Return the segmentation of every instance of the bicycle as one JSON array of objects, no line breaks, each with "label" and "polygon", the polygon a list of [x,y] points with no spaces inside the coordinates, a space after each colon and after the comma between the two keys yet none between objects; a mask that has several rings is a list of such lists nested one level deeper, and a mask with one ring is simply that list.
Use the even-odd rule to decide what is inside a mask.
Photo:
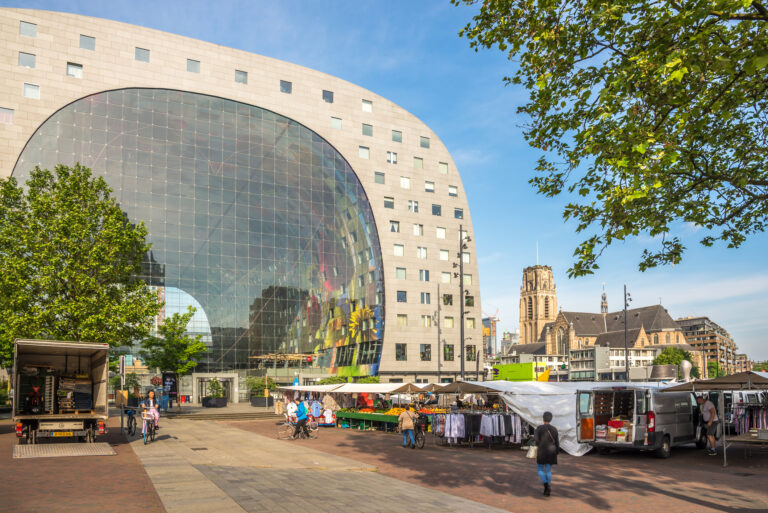
[{"label": "bicycle", "polygon": [[421,416],[414,420],[414,434],[415,444],[418,449],[423,449],[425,442],[426,437],[427,421],[426,417]]},{"label": "bicycle", "polygon": [[154,441],[155,437],[156,429],[154,421],[155,421],[154,416],[146,408],[142,411],[143,429],[143,441],[145,446],[149,441]]},{"label": "bicycle", "polygon": [[278,425],[277,437],[282,440],[307,439],[317,439],[319,431],[319,423],[313,419],[307,421],[306,428],[307,426],[307,432],[300,429],[296,437],[294,434],[297,423],[292,423],[287,414],[284,414],[284,422]]},{"label": "bicycle", "polygon": [[136,430],[135,410],[131,409],[125,409],[125,413],[128,418],[127,422],[127,426],[126,428],[128,435],[132,437],[135,436]]}]

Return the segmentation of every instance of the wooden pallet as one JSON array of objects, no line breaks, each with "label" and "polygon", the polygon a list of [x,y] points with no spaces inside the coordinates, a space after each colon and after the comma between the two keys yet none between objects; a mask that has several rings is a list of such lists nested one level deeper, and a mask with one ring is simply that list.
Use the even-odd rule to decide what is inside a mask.
[{"label": "wooden pallet", "polygon": [[60,408],[59,410],[59,414],[76,414],[74,415],[83,414],[94,414],[94,410],[92,409],[74,409]]}]

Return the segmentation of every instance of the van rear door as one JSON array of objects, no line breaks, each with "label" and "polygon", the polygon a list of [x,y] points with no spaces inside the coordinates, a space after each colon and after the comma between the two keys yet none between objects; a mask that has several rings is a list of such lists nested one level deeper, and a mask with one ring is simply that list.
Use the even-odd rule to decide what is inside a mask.
[{"label": "van rear door", "polygon": [[581,442],[595,441],[594,405],[594,395],[592,391],[577,391],[577,423],[578,427],[577,432],[577,440]]}]

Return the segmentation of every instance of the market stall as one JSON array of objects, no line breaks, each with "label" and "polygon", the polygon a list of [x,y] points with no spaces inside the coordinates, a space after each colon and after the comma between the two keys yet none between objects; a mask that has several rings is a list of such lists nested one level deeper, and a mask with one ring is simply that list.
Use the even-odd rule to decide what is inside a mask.
[{"label": "market stall", "polygon": [[420,386],[408,383],[375,383],[371,384],[359,383],[347,383],[340,386],[334,393],[345,394],[352,397],[355,401],[355,405],[337,411],[337,419],[347,421],[340,423],[341,427],[364,429],[378,429],[386,431],[391,431],[396,429],[398,425],[398,418],[403,409],[387,403],[387,408],[374,398],[378,396],[386,401],[393,395],[400,394],[409,394],[422,391]]},{"label": "market stall", "polygon": [[303,399],[308,399],[308,409],[310,414],[320,427],[332,427],[337,425],[336,413],[339,408],[337,401],[332,397],[332,392],[341,386],[340,384],[331,384],[327,385],[302,385],[284,386],[278,387],[283,393],[283,400],[275,401],[275,410],[276,414],[281,414],[285,413],[285,406],[289,400],[300,397]]}]

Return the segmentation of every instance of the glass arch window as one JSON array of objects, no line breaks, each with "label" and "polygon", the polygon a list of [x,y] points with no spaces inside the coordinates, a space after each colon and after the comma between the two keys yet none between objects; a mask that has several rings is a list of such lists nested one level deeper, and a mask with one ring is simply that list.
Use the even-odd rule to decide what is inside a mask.
[{"label": "glass arch window", "polygon": [[[51,169],[57,164],[82,163],[107,180],[122,208],[133,222],[145,221],[153,249],[145,258],[144,277],[162,298],[173,296],[175,310],[185,310],[184,301],[198,307],[193,332],[206,334],[209,352],[196,370],[206,373],[263,367],[263,355],[294,352],[312,356],[310,365],[334,374],[377,375],[383,336],[384,298],[381,251],[371,207],[356,174],[341,154],[320,136],[295,121],[265,109],[212,96],[172,90],[130,88],[99,93],[75,101],[54,114],[31,136],[12,173],[22,184],[36,165]],[[338,368],[336,361],[364,363]]]}]

